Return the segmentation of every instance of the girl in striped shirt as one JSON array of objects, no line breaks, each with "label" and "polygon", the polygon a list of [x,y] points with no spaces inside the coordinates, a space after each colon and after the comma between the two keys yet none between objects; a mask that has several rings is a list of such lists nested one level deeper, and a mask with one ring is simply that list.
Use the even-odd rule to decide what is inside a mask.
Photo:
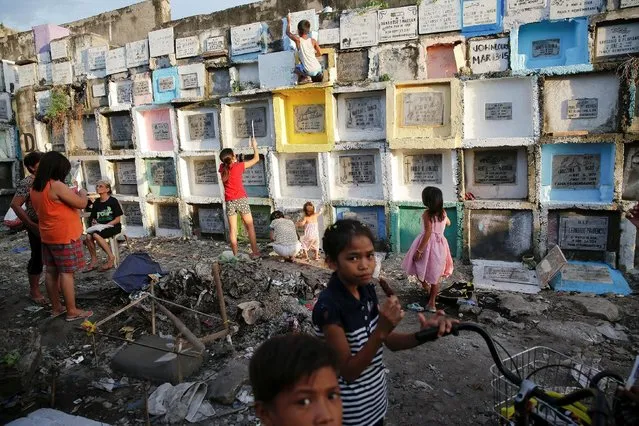
[{"label": "girl in striped shirt", "polygon": [[[320,294],[314,308],[312,318],[316,334],[327,342],[338,354],[340,376],[339,381],[343,407],[343,425],[383,425],[387,407],[387,393],[385,369],[382,359],[384,345],[392,351],[414,348],[419,344],[413,334],[393,332],[405,315],[396,296],[392,296],[379,306],[372,279],[376,263],[374,245],[374,237],[370,229],[357,220],[339,220],[325,231],[323,243],[327,263],[334,271],[326,289]],[[440,336],[450,332],[453,322],[439,314],[427,319],[419,313],[419,320],[422,328],[438,327]]]}]

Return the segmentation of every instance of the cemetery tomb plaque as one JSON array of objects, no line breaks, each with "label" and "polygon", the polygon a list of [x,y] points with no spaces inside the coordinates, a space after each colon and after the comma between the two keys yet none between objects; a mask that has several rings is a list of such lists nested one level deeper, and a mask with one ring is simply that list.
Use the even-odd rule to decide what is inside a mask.
[{"label": "cemetery tomb plaque", "polygon": [[137,181],[136,170],[134,161],[123,161],[117,163],[117,180],[119,185],[137,185]]},{"label": "cemetery tomb plaque", "polygon": [[358,97],[348,98],[345,100],[346,108],[346,129],[377,129],[382,128],[382,118],[380,97],[376,96],[372,96],[368,97]]},{"label": "cemetery tomb plaque", "polygon": [[550,0],[550,19],[555,20],[593,15],[599,13],[599,9],[603,1],[599,0]]},{"label": "cemetery tomb plaque", "polygon": [[158,186],[167,186],[172,187],[176,186],[176,173],[174,165],[172,160],[168,159],[166,160],[153,160],[148,163],[150,169],[151,181],[151,185]]},{"label": "cemetery tomb plaque", "polygon": [[415,155],[406,155],[404,161],[405,170],[404,173],[404,182],[407,184],[416,183],[423,184],[421,183],[442,184],[442,162],[443,158],[442,154],[417,154]]},{"label": "cemetery tomb plaque", "polygon": [[621,0],[620,2],[620,6],[621,8],[625,8],[639,6],[639,0]]},{"label": "cemetery tomb plaque", "polygon": [[598,114],[598,98],[582,98],[580,99],[573,99],[567,100],[567,119],[588,119],[597,118]]},{"label": "cemetery tomb plaque", "polygon": [[552,187],[558,189],[591,189],[599,187],[601,157],[600,154],[574,154],[572,155],[554,155],[552,159]]},{"label": "cemetery tomb plaque", "polygon": [[106,83],[101,83],[97,84],[93,84],[92,87],[92,93],[93,97],[102,97],[106,96]]},{"label": "cemetery tomb plaque", "polygon": [[8,113],[7,102],[3,100],[1,100],[0,103],[0,119],[8,120]]},{"label": "cemetery tomb plaque", "polygon": [[[265,167],[263,158],[260,155],[260,162],[255,165],[251,168],[245,169],[243,176],[243,184],[246,186],[265,186],[266,184]],[[244,156],[246,161],[252,159],[253,155]]]},{"label": "cemetery tomb plaque", "polygon": [[63,62],[59,63],[52,63],[52,73],[53,83],[57,85],[64,85],[71,84],[73,80],[72,66],[70,62]]},{"label": "cemetery tomb plaque", "polygon": [[469,61],[473,73],[478,74],[490,72],[499,72],[508,70],[510,50],[509,41],[509,37],[504,37],[493,39],[471,39],[469,42]]},{"label": "cemetery tomb plaque", "polygon": [[113,147],[123,147],[129,144],[132,140],[132,122],[129,116],[125,115],[116,115],[109,117],[109,121],[111,134],[111,142]]},{"label": "cemetery tomb plaque", "polygon": [[609,222],[608,217],[601,216],[563,215],[560,216],[559,237],[559,245],[561,249],[570,250],[605,251],[607,247]]},{"label": "cemetery tomb plaque", "polygon": [[22,87],[31,86],[36,84],[36,70],[34,64],[23,65],[18,67],[18,74],[19,86]]},{"label": "cemetery tomb plaque", "polygon": [[215,126],[214,113],[200,113],[187,116],[189,136],[190,141],[200,141],[210,139],[215,139]]},{"label": "cemetery tomb plaque", "polygon": [[485,120],[512,120],[512,102],[503,102],[499,103],[485,103]]},{"label": "cemetery tomb plaque", "polygon": [[194,160],[193,162],[194,176],[195,184],[218,184],[218,173],[215,159],[205,159],[203,160]]},{"label": "cemetery tomb plaque", "polygon": [[189,74],[184,74],[180,75],[181,79],[181,88],[184,89],[194,89],[199,87],[198,78],[198,74],[196,73],[187,73]]},{"label": "cemetery tomb plaque", "polygon": [[375,160],[374,155],[341,155],[339,158],[339,163],[340,171],[339,176],[340,184],[347,185],[374,184],[376,180],[375,177],[376,172],[375,167]]},{"label": "cemetery tomb plaque", "polygon": [[117,83],[116,88],[116,93],[117,103],[122,105],[123,104],[132,104],[132,81],[125,81]]},{"label": "cemetery tomb plaque", "polygon": [[554,39],[536,40],[532,42],[532,58],[554,57],[560,55],[560,39],[556,38]]},{"label": "cemetery tomb plaque", "polygon": [[176,57],[177,59],[190,57],[197,56],[200,52],[199,38],[196,36],[189,37],[179,38],[175,40],[175,46]]},{"label": "cemetery tomb plaque", "polygon": [[624,146],[624,153],[625,157],[624,161],[623,190],[622,198],[628,200],[635,200],[639,199],[639,146],[635,144],[628,144]]},{"label": "cemetery tomb plaque", "polygon": [[421,92],[417,93],[403,93],[403,109],[402,126],[427,126],[434,127],[444,125],[444,94],[441,92]]},{"label": "cemetery tomb plaque", "polygon": [[219,234],[224,233],[225,229],[224,224],[223,212],[221,208],[198,208],[198,216],[200,229],[202,233],[213,234]]},{"label": "cemetery tomb plaque", "polygon": [[270,232],[270,214],[266,211],[259,210],[257,211],[253,211],[252,213],[254,221],[254,227],[257,235],[265,237],[268,237]]},{"label": "cemetery tomb plaque", "polygon": [[88,161],[84,163],[85,183],[92,186],[96,184],[102,177],[99,161]]},{"label": "cemetery tomb plaque", "polygon": [[335,44],[340,43],[340,32],[339,28],[331,28],[329,29],[320,29],[318,32],[318,36],[320,45]]},{"label": "cemetery tomb plaque", "polygon": [[225,36],[213,36],[215,37],[210,37],[206,39],[205,44],[205,51],[208,53],[223,53],[225,50]]},{"label": "cemetery tomb plaque", "polygon": [[474,183],[480,185],[491,185],[516,184],[517,170],[517,150],[490,150],[488,151],[475,151],[473,165]]},{"label": "cemetery tomb plaque", "polygon": [[106,58],[108,47],[106,46],[101,46],[99,47],[93,47],[88,49],[87,54],[87,59],[88,67],[89,71],[100,70],[105,69],[106,65]]},{"label": "cemetery tomb plaque", "polygon": [[374,236],[378,236],[378,215],[376,211],[349,211],[342,214],[343,219],[351,219],[360,221],[364,224],[370,229]]},{"label": "cemetery tomb plaque", "polygon": [[340,49],[352,49],[372,46],[376,45],[378,41],[377,34],[377,26],[378,18],[377,11],[363,12],[365,13],[353,12],[346,12],[341,14],[340,19]]},{"label": "cemetery tomb plaque", "polygon": [[163,205],[157,207],[158,221],[158,227],[162,229],[180,229],[180,225],[179,212],[178,206]]},{"label": "cemetery tomb plaque", "polygon": [[566,264],[561,270],[562,280],[566,281],[595,283],[614,284],[608,267],[601,265]]},{"label": "cemetery tomb plaque", "polygon": [[290,13],[291,25],[291,32],[296,35],[298,34],[297,28],[299,23],[303,20],[307,20],[311,25],[310,31],[313,32],[317,30],[317,28],[314,28],[314,23],[316,14],[314,9],[310,9],[308,10],[298,11]]},{"label": "cemetery tomb plaque", "polygon": [[496,24],[497,20],[497,2],[494,0],[462,0],[463,27],[483,25],[489,25]]},{"label": "cemetery tomb plaque", "polygon": [[286,184],[290,187],[295,186],[318,186],[317,173],[317,160],[313,158],[308,159],[290,159],[285,161]]},{"label": "cemetery tomb plaque", "polygon": [[558,245],[555,245],[546,255],[536,267],[536,272],[542,288],[546,286],[550,281],[567,263],[566,259]]},{"label": "cemetery tomb plaque", "polygon": [[159,91],[161,92],[165,92],[175,90],[175,81],[173,77],[163,77],[158,79],[158,83]]},{"label": "cemetery tomb plaque", "polygon": [[231,45],[231,50],[233,56],[261,51],[261,40],[262,26],[260,22],[234,27],[232,27],[230,31]]},{"label": "cemetery tomb plaque", "polygon": [[52,63],[43,63],[38,65],[39,81],[45,80],[45,84],[52,84],[53,78],[53,70]]},{"label": "cemetery tomb plaque", "polygon": [[461,30],[461,14],[460,1],[456,0],[423,0],[419,5],[419,34],[425,34]]},{"label": "cemetery tomb plaque", "polygon": [[127,70],[126,65],[126,50],[123,46],[122,48],[113,49],[108,51],[106,57],[106,74],[111,75],[117,73],[124,72]]},{"label": "cemetery tomb plaque", "polygon": [[596,56],[601,57],[633,54],[639,52],[639,22],[631,22],[633,23],[605,26],[597,27],[596,40]]},{"label": "cemetery tomb plaque", "polygon": [[83,137],[85,148],[91,150],[99,150],[99,144],[97,132],[97,127],[95,118],[90,116],[91,117],[84,117],[82,121]]},{"label": "cemetery tomb plaque", "polygon": [[408,6],[397,8],[378,10],[378,41],[382,42],[399,41],[417,38],[417,6]]},{"label": "cemetery tomb plaque", "polygon": [[536,284],[532,279],[530,271],[521,267],[501,266],[487,265],[484,266],[483,277],[484,279],[498,282],[507,282],[525,284]]},{"label": "cemetery tomb plaque", "polygon": [[152,124],[152,130],[154,141],[171,140],[170,126],[168,122],[157,122]]},{"label": "cemetery tomb plaque", "polygon": [[148,37],[150,56],[155,57],[166,55],[174,53],[174,32],[173,27],[167,28],[149,32]]},{"label": "cemetery tomb plaque", "polygon": [[252,127],[254,127],[256,139],[257,137],[267,137],[266,116],[266,107],[247,107],[243,108],[235,108],[233,112],[233,133],[236,138],[248,138],[252,136]]},{"label": "cemetery tomb plaque", "polygon": [[133,92],[135,97],[140,97],[150,95],[150,81],[146,79],[138,79],[133,82]]},{"label": "cemetery tomb plaque", "polygon": [[44,91],[42,92],[35,92],[36,102],[38,114],[45,115],[50,106],[51,102],[51,96],[50,91]]},{"label": "cemetery tomb plaque", "polygon": [[325,109],[324,105],[312,104],[314,105],[298,105],[294,106],[295,128],[296,133],[324,133]]},{"label": "cemetery tomb plaque", "polygon": [[128,226],[143,226],[142,216],[139,204],[137,203],[121,203],[124,217],[125,221]]},{"label": "cemetery tomb plaque", "polygon": [[50,46],[51,59],[54,60],[60,59],[64,59],[68,57],[68,40],[55,40],[51,41]]},{"label": "cemetery tomb plaque", "polygon": [[147,39],[128,43],[126,45],[126,59],[127,67],[131,68],[140,66],[145,65],[149,63],[149,51],[148,40]]},{"label": "cemetery tomb plaque", "polygon": [[518,12],[529,11],[531,10],[544,8],[546,5],[546,0],[507,0],[508,11]]}]

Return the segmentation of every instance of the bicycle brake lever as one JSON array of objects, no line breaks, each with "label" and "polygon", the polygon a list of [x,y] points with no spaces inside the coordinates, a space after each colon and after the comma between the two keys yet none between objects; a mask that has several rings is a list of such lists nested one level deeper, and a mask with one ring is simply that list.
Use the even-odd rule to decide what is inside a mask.
[{"label": "bicycle brake lever", "polygon": [[[423,329],[419,331],[414,334],[416,340],[421,344],[438,339],[439,327],[430,327],[432,328]],[[458,324],[453,324],[450,333],[444,334],[444,336],[451,334],[457,336],[458,334]]]}]

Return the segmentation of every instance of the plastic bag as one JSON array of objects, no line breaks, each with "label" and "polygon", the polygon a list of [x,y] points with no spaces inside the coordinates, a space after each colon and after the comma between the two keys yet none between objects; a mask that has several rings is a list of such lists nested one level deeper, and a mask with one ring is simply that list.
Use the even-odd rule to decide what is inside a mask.
[{"label": "plastic bag", "polygon": [[[13,230],[17,230],[22,229],[23,225],[22,221],[18,218],[14,210],[10,207],[4,217],[4,222],[3,220],[4,225]],[[21,209],[25,210],[25,205],[23,204]]]}]

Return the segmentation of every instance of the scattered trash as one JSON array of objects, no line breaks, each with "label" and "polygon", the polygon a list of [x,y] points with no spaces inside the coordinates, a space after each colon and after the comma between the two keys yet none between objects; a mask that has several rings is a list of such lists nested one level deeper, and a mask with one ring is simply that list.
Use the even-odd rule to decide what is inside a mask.
[{"label": "scattered trash", "polygon": [[130,326],[125,326],[120,329],[120,332],[125,334],[125,339],[131,341],[133,341],[133,334],[135,330],[135,328]]},{"label": "scattered trash", "polygon": [[455,393],[446,389],[443,389],[443,392],[447,395],[451,397],[454,397],[455,395]]},{"label": "scattered trash", "polygon": [[12,367],[17,364],[20,359],[20,354],[18,350],[13,350],[4,355],[4,356],[0,361],[1,364],[4,364],[8,366],[8,367]]},{"label": "scattered trash", "polygon": [[79,398],[73,401],[74,406],[75,405],[77,405],[81,403],[82,402],[82,398]]},{"label": "scattered trash", "polygon": [[218,257],[218,261],[223,264],[230,263],[235,263],[239,260],[234,256],[232,251],[226,250],[228,251],[223,251]]},{"label": "scattered trash", "polygon": [[84,357],[82,355],[78,355],[78,352],[70,357],[65,359],[64,362],[64,368],[67,369],[72,367],[83,362],[84,361]]},{"label": "scattered trash", "polygon": [[25,252],[29,250],[29,248],[27,247],[17,247],[12,249],[12,253],[16,253],[16,254]]},{"label": "scattered trash", "polygon": [[165,383],[158,387],[148,398],[148,408],[149,414],[156,416],[163,416],[164,420],[169,423],[180,423],[185,420],[191,423],[200,422],[214,415],[215,411],[210,403],[206,399],[208,388],[205,382],[187,382],[174,386],[169,383]]},{"label": "scattered trash", "polygon": [[440,292],[438,298],[443,303],[453,304],[457,304],[457,300],[461,298],[464,299],[469,299],[473,296],[474,292],[474,287],[473,283],[464,281],[455,281],[452,285],[445,289]]},{"label": "scattered trash", "polygon": [[97,381],[93,381],[91,384],[92,388],[104,390],[110,393],[112,392],[115,387],[115,383],[114,379],[110,378],[102,378]]},{"label": "scattered trash", "polygon": [[421,312],[425,311],[425,308],[418,303],[414,302],[416,303],[411,303],[406,306],[407,309],[414,312]]},{"label": "scattered trash", "polygon": [[253,355],[254,351],[254,348],[252,347],[247,347],[245,350],[245,354],[242,356],[246,359],[251,359]]},{"label": "scattered trash", "polygon": [[413,383],[416,387],[421,388],[428,390],[434,390],[434,388],[432,386],[425,382],[419,380],[415,380]]},{"label": "scattered trash", "polygon": [[251,387],[246,385],[241,388],[241,389],[236,398],[237,400],[246,405],[252,405],[254,402],[254,397],[252,393]]},{"label": "scattered trash", "polygon": [[243,318],[247,325],[252,325],[256,323],[262,316],[264,312],[263,308],[261,303],[256,301],[250,301],[238,304],[237,306],[241,313],[242,318]]},{"label": "scattered trash", "polygon": [[44,307],[39,305],[32,305],[25,307],[24,310],[31,313],[36,313],[44,309]]}]

